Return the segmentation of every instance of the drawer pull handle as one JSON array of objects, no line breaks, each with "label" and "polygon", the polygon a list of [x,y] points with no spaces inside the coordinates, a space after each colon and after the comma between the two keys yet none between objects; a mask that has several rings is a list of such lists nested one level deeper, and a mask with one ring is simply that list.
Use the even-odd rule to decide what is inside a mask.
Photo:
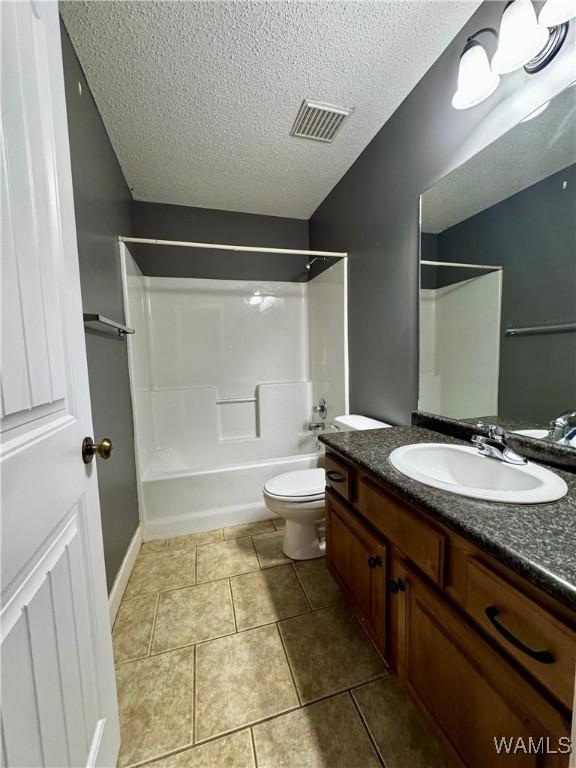
[{"label": "drawer pull handle", "polygon": [[554,663],[555,659],[551,652],[546,650],[536,651],[525,645],[500,623],[496,618],[500,612],[495,606],[489,606],[485,611],[486,616],[497,631],[501,635],[513,646],[527,655],[531,658],[543,664],[549,664]]},{"label": "drawer pull handle", "polygon": [[373,569],[373,568],[378,567],[383,565],[382,560],[380,556],[370,556],[368,559],[368,563],[369,567]]},{"label": "drawer pull handle", "polygon": [[326,473],[329,480],[335,483],[340,483],[345,482],[345,478],[338,472],[334,470],[331,470]]}]

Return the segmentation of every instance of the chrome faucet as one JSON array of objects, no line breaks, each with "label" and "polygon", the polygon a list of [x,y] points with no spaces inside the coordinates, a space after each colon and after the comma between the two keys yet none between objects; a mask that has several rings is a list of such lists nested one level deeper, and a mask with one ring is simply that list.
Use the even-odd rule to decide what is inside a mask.
[{"label": "chrome faucet", "polygon": [[473,435],[471,439],[472,443],[477,447],[478,451],[481,455],[515,465],[527,464],[527,459],[514,451],[507,444],[507,433],[502,427],[495,425],[486,425],[488,430],[488,436],[478,435]]},{"label": "chrome faucet", "polygon": [[315,433],[315,447],[317,451],[321,451],[322,445],[319,440],[318,437],[321,432],[325,431],[326,426],[323,421],[317,422],[311,421],[307,426],[308,430]]},{"label": "chrome faucet", "polygon": [[560,415],[549,423],[549,433],[548,431],[547,439],[553,442],[558,442],[564,439],[576,426],[576,411],[570,411]]}]

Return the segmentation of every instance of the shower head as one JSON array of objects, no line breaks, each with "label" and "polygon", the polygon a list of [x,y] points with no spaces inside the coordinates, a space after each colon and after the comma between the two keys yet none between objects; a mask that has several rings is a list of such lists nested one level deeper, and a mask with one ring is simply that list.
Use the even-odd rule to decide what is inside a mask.
[{"label": "shower head", "polygon": [[305,269],[309,271],[311,268],[314,262],[319,261],[323,261],[327,258],[325,257],[315,257],[305,265]]}]

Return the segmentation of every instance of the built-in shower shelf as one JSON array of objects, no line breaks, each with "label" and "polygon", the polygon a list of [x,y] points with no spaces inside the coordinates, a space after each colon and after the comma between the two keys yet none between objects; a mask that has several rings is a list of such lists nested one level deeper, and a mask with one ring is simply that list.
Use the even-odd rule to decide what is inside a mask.
[{"label": "built-in shower shelf", "polygon": [[112,329],[117,332],[119,336],[123,336],[135,333],[135,329],[129,327],[112,320],[98,313],[83,313],[83,319],[85,324],[89,324],[92,323],[101,325]]}]

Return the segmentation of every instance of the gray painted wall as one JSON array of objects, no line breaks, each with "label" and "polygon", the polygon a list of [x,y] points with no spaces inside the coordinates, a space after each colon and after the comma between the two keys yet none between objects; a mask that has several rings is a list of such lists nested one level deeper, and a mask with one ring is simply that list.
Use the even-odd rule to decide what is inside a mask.
[{"label": "gray painted wall", "polygon": [[[65,28],[61,25],[64,69],[82,296],[84,311],[101,313],[117,321],[124,322],[123,300],[117,236],[131,231],[131,196]],[[98,461],[98,478],[107,580],[110,588],[139,521],[137,497],[132,414],[126,342],[115,335],[87,330],[86,335],[88,365],[95,438],[111,437],[114,447],[112,457],[107,461]],[[83,87],[81,96],[78,87],[79,81]]]},{"label": "gray painted wall", "polygon": [[[139,237],[284,248],[308,249],[308,221],[295,219],[135,201],[132,208],[134,235]],[[186,249],[169,246],[130,245],[130,250],[143,273],[150,276],[211,278],[219,279],[305,281],[329,266],[332,261],[316,262],[309,271],[303,267],[309,260],[307,256]]]},{"label": "gray painted wall", "polygon": [[[539,335],[522,337],[504,337],[504,329],[511,327],[576,322],[576,164],[567,168],[446,230],[437,237],[439,260],[453,262],[466,261],[503,266],[502,315],[502,332],[500,357],[499,416],[517,421],[547,424],[549,420],[563,412],[576,409],[576,336],[572,334]],[[567,181],[567,189],[562,188],[563,181]]]},{"label": "gray painted wall", "polygon": [[394,423],[409,424],[411,411],[417,407],[418,381],[419,194],[514,125],[522,117],[564,88],[573,77],[571,72],[575,46],[575,27],[572,23],[565,46],[550,66],[536,75],[528,76],[521,70],[504,77],[498,91],[480,106],[458,112],[450,104],[456,83],[459,58],[467,37],[484,26],[498,27],[504,2],[485,2],[314,213],[310,223],[311,248],[349,250],[349,322],[351,410]]}]

